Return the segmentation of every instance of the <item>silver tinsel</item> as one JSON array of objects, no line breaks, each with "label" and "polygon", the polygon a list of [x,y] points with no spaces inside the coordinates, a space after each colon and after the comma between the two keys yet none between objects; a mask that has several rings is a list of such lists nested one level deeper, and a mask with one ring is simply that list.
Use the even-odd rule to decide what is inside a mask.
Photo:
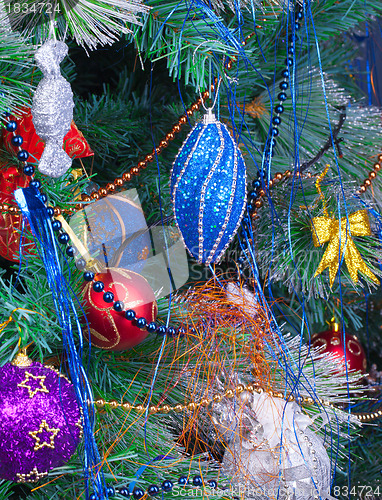
[{"label": "silver tinsel", "polygon": [[216,407],[214,419],[215,428],[227,443],[222,466],[225,475],[232,478],[231,484],[238,497],[255,500],[275,499],[312,500],[318,498],[330,498],[330,486],[331,472],[330,461],[322,440],[310,427],[313,423],[309,416],[305,415],[296,403],[273,397],[265,393],[261,394],[244,392],[241,396],[241,403],[233,407],[227,399]]},{"label": "silver tinsel", "polygon": [[38,168],[41,173],[52,177],[60,177],[71,167],[72,160],[63,149],[63,140],[70,128],[73,115],[73,95],[70,85],[62,76],[60,70],[60,64],[69,51],[67,45],[62,41],[49,40],[38,49],[35,56],[36,61],[44,76],[37,88],[33,100],[32,110],[33,122],[37,133],[45,142],[45,147]]},{"label": "silver tinsel", "polygon": [[8,33],[6,32],[11,32],[11,26],[9,18],[4,2],[0,0],[0,29],[3,34]]}]

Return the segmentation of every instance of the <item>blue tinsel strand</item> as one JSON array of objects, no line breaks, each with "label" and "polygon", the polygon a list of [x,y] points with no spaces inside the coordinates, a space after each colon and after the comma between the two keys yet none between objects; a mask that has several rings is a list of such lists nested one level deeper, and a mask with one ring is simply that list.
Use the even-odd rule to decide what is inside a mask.
[{"label": "blue tinsel strand", "polygon": [[[86,490],[86,498],[89,498],[89,490],[90,482],[99,500],[106,499],[108,495],[102,473],[99,472],[101,460],[93,434],[94,418],[94,408],[88,404],[92,401],[92,395],[86,372],[83,367],[82,360],[83,338],[78,315],[73,300],[70,287],[66,281],[60,265],[53,227],[47,209],[37,188],[33,186],[15,191],[15,197],[23,216],[24,221],[28,222],[35,239],[39,244],[38,249],[46,270],[48,282],[51,289],[57,315],[62,330],[64,347],[66,351],[72,380],[76,393],[77,402],[83,414],[84,448],[84,471]],[[74,334],[78,335],[79,349],[75,344]],[[75,323],[75,328],[73,332],[71,315]]]}]

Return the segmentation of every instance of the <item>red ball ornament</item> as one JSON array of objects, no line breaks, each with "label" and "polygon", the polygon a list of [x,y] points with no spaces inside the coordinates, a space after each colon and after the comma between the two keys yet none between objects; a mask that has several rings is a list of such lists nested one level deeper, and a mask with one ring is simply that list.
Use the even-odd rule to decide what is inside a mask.
[{"label": "red ball ornament", "polygon": [[343,340],[343,333],[340,329],[338,323],[332,322],[330,330],[314,334],[312,337],[311,343],[312,347],[321,348],[321,352],[334,354],[335,357],[338,358],[342,373],[345,372],[345,352],[346,354],[346,361],[348,370],[356,370],[365,373],[367,365],[366,356],[363,348],[360,342],[356,336],[345,332],[345,347]]},{"label": "red ball ornament", "polygon": [[[147,337],[148,333],[146,329],[140,329],[136,326],[134,321],[127,320],[123,311],[119,312],[115,311],[112,303],[106,303],[103,298],[103,294],[108,291],[114,293],[114,301],[123,301],[125,310],[133,309],[136,313],[136,318],[143,317],[148,323],[155,320],[157,315],[157,306],[153,290],[145,278],[138,274],[131,271],[115,268],[109,268],[96,275],[95,280],[103,282],[105,286],[103,292],[95,292],[91,283],[86,284],[84,293],[86,317],[89,324],[92,345],[106,350],[119,351],[130,349],[140,343]],[[87,334],[87,329],[85,325],[83,333]]]}]

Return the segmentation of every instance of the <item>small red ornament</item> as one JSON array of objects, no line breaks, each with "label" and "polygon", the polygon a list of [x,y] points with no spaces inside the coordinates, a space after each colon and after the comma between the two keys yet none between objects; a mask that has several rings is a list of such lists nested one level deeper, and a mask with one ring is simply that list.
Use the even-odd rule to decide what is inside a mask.
[{"label": "small red ornament", "polygon": [[[11,116],[9,119],[17,122],[16,134],[23,138],[22,149],[26,150],[31,156],[29,161],[33,164],[36,160],[40,160],[42,154],[45,146],[43,141],[37,134],[32,120],[32,116],[30,108],[20,108],[20,117]],[[63,148],[71,158],[81,158],[94,155],[85,138],[72,120],[71,128],[64,138],[63,144]],[[3,128],[2,137],[4,146],[9,152],[15,155],[18,150],[17,146],[12,145],[11,140],[14,134]]]},{"label": "small red ornament", "polygon": [[[131,271],[115,268],[109,268],[96,275],[95,279],[104,283],[105,287],[103,292],[94,292],[91,282],[85,286],[84,293],[86,317],[89,324],[92,345],[106,350],[119,351],[130,349],[140,343],[147,337],[148,333],[145,329],[140,329],[131,321],[126,319],[124,312],[118,312],[113,309],[113,305],[104,301],[103,296],[104,292],[111,291],[114,295],[114,301],[123,301],[125,310],[134,309],[137,318],[142,317],[148,322],[155,321],[157,313],[157,306],[153,290],[145,278],[138,274]],[[84,333],[87,334],[87,327],[84,325]]]},{"label": "small red ornament", "polygon": [[343,337],[343,333],[340,329],[338,324],[332,321],[330,329],[323,332],[317,333],[312,336],[311,343],[312,347],[321,347],[321,352],[334,354],[337,359],[338,357],[341,367],[341,371],[345,372],[345,351],[346,353],[347,370],[356,370],[365,373],[367,365],[366,356],[363,348],[357,337],[353,334],[345,333],[345,338],[346,346],[344,349]]},{"label": "small red ornament", "polygon": [[[14,262],[18,262],[19,247],[22,222],[21,212],[17,211],[12,213],[8,210],[0,212],[0,256],[6,259]],[[28,186],[31,178],[19,173],[17,167],[5,165],[0,172],[0,204],[6,204],[13,207],[17,207],[12,193],[18,188],[23,188]],[[25,249],[27,252],[29,246],[28,244]],[[29,244],[35,246],[32,242]]]}]

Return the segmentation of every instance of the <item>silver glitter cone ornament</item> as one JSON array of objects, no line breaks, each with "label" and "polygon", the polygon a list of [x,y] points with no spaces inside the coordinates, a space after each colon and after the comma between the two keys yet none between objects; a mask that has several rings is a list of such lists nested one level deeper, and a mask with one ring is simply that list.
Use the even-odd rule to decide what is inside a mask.
[{"label": "silver glitter cone ornament", "polygon": [[62,41],[49,40],[38,49],[35,55],[36,61],[44,76],[38,85],[33,99],[32,110],[33,122],[37,133],[45,142],[45,148],[41,157],[38,169],[42,174],[52,177],[60,177],[71,167],[72,160],[63,149],[63,140],[70,128],[73,117],[73,95],[70,85],[62,76],[60,70],[60,64],[69,51],[67,45]]},{"label": "silver glitter cone ornament", "polygon": [[309,428],[313,423],[309,416],[303,414],[299,406],[294,402],[287,402],[283,399],[264,394],[243,392],[240,397],[242,402],[234,406],[228,400],[217,407],[214,419],[215,428],[227,443],[222,465],[223,473],[232,478],[231,484],[238,496],[249,500],[281,499],[310,500],[318,498],[331,499],[330,492],[331,466],[329,458],[320,436]]}]

